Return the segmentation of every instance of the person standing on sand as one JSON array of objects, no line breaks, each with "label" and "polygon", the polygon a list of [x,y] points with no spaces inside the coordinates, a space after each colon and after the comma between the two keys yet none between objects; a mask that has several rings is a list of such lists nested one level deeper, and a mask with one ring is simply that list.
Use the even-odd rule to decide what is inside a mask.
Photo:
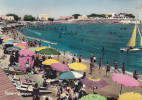
[{"label": "person standing on sand", "polygon": [[34,89],[33,87],[33,100],[37,100],[36,99],[38,96],[38,100],[40,100],[39,94],[39,90],[38,85],[36,82]]},{"label": "person standing on sand", "polygon": [[93,67],[93,63],[90,63],[90,73],[88,73],[92,75]]},{"label": "person standing on sand", "polygon": [[90,63],[94,62],[93,61],[93,54],[91,54],[90,57]]},{"label": "person standing on sand", "polygon": [[72,63],[76,62],[76,58],[75,60],[76,54],[74,54],[74,57],[72,59]]},{"label": "person standing on sand", "polygon": [[102,58],[100,56],[99,63],[99,70],[102,66]]},{"label": "person standing on sand", "polygon": [[123,65],[122,70],[123,74],[125,74],[125,63],[123,61]]},{"label": "person standing on sand", "polygon": [[41,39],[39,42],[39,47],[41,47]]},{"label": "person standing on sand", "polygon": [[139,74],[136,72],[138,71],[136,69],[135,72],[133,74],[133,79],[134,77],[137,81],[139,77]]},{"label": "person standing on sand", "polygon": [[97,66],[96,62],[96,58],[97,57],[93,56],[93,60],[94,66],[95,68]]},{"label": "person standing on sand", "polygon": [[14,57],[12,52],[9,60],[10,62],[11,63],[7,66],[12,66],[14,63]]},{"label": "person standing on sand", "polygon": [[78,59],[79,61],[80,64],[81,62],[81,58],[82,60],[81,56],[81,54]]},{"label": "person standing on sand", "polygon": [[115,73],[117,69],[120,73],[118,66],[118,62],[117,64],[116,60],[114,60],[115,71],[114,69]]},{"label": "person standing on sand", "polygon": [[[108,78],[110,75],[110,66],[109,62],[107,62],[106,67],[106,75]],[[109,76],[108,75],[109,72]]]}]

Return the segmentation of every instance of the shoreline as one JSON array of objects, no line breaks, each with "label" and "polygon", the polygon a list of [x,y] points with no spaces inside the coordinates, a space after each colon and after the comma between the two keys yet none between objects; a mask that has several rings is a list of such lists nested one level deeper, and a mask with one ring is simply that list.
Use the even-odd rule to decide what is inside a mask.
[{"label": "shoreline", "polygon": [[[45,42],[47,41],[47,43],[51,43],[52,45],[52,43],[56,45],[57,45],[57,43],[48,41],[43,39],[32,37],[24,35],[20,32],[19,32],[17,28],[17,32],[21,35],[30,39],[30,38],[33,39],[38,39],[44,41],[42,42],[46,41]],[[74,54],[72,53],[69,52],[71,51],[66,51],[65,54],[65,56],[71,59],[72,59],[72,58]],[[130,76],[133,77],[133,72],[129,71],[127,71],[126,69],[125,74]],[[82,58],[82,62],[84,62],[90,64],[90,59],[88,59]],[[139,80],[142,81],[142,74],[139,74]],[[111,72],[114,72],[114,66],[111,66]],[[62,56],[64,56],[64,51],[60,51]],[[102,68],[105,69],[105,65],[102,65]],[[121,70],[123,69],[119,68],[120,72],[118,73],[122,72],[121,73],[123,72]],[[77,62],[78,61],[78,57],[76,57]],[[54,48],[52,49],[57,49],[55,48]],[[77,54],[75,55],[80,55],[78,54]],[[97,66],[98,68],[98,63]],[[80,24],[80,23],[79,22],[79,24]]]},{"label": "shoreline", "polygon": [[[83,58],[82,60],[82,64],[83,62],[87,67],[86,71],[85,69],[86,75],[86,77],[95,77],[93,76],[98,77],[104,79],[108,84],[108,86],[101,88],[100,88],[97,90],[95,90],[95,94],[96,93],[100,95],[102,95],[108,98],[117,98],[113,100],[116,100],[117,99],[119,95],[120,85],[121,84],[118,84],[112,81],[112,79],[105,76],[105,72],[107,72],[103,69],[99,70],[98,68],[93,69],[93,73],[91,76],[89,73],[90,69],[88,68],[90,67],[89,64],[90,63],[84,62]],[[67,59],[70,59],[70,63],[72,60],[70,55],[66,55],[69,53],[66,53],[65,57],[63,52],[61,52],[61,55],[58,60],[56,56],[54,56],[54,59],[56,59],[62,63],[64,60],[67,65]],[[127,92],[134,91],[133,88],[129,87],[127,87],[123,86],[123,93]],[[137,93],[141,93],[141,89],[142,83],[141,81],[138,82],[140,82],[140,86],[138,87],[135,88],[135,90]],[[88,93],[92,93],[92,87],[90,87],[86,86],[85,89],[86,92]],[[30,97],[26,97],[25,99],[27,100],[31,100]],[[12,31],[8,32],[10,33],[9,35],[13,34],[9,32],[11,32]],[[78,58],[76,56],[76,58],[78,62]],[[49,96],[52,96],[52,94],[49,94]],[[16,75],[19,77],[21,76]],[[114,89],[115,87],[115,91]]]}]

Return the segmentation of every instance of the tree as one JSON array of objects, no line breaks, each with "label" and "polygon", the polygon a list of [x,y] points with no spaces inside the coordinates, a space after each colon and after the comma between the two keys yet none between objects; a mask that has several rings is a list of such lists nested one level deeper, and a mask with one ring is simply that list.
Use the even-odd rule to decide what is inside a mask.
[{"label": "tree", "polygon": [[13,16],[16,21],[20,20],[22,18],[17,16],[19,15],[13,14],[8,14],[5,16]]},{"label": "tree", "polygon": [[31,15],[25,15],[24,17],[24,21],[35,21],[35,17],[34,17]]},{"label": "tree", "polygon": [[129,17],[130,18],[134,18],[136,17],[132,14],[126,14],[125,16]]},{"label": "tree", "polygon": [[78,16],[82,16],[79,14],[74,14],[71,16],[74,16],[74,19],[78,19]]},{"label": "tree", "polygon": [[55,18],[48,18],[48,21],[52,21],[53,23],[54,19]]},{"label": "tree", "polygon": [[105,18],[105,14],[97,14],[93,13],[87,16],[90,17],[101,17]]}]

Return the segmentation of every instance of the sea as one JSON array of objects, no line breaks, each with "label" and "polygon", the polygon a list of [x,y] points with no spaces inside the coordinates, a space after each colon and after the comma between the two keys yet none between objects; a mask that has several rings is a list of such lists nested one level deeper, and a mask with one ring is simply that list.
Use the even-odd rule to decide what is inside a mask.
[{"label": "sea", "polygon": [[[120,69],[122,68],[122,65],[124,61],[125,63],[125,69],[130,72],[134,72],[135,69],[140,74],[142,74],[142,51],[132,52],[122,52],[121,53],[120,48],[127,48],[126,44],[127,44],[131,37],[135,24],[115,24],[95,23],[86,23],[82,24],[78,23],[71,23],[69,24],[56,24],[50,25],[34,26],[28,27],[21,29],[24,31],[18,30],[23,33],[22,34],[27,36],[26,39],[28,39],[32,40],[34,39],[28,37],[28,36],[36,38],[39,38],[48,41],[42,41],[42,46],[49,46],[49,45],[53,48],[55,48],[55,44],[49,42],[53,42],[57,43],[57,45],[56,49],[58,50],[58,49],[63,52],[63,51],[67,52],[64,54],[67,55],[73,56],[73,54],[77,54],[77,58],[80,54],[84,60],[85,61],[89,63],[90,61],[90,54],[92,54],[96,57],[97,61],[97,65],[99,63],[99,59],[101,56],[102,60],[102,64],[105,66],[108,61],[112,67],[113,65],[114,67],[114,60],[116,60]],[[140,47],[140,36],[137,31],[136,46],[136,47]],[[141,24],[137,25],[139,26],[140,32],[142,32],[142,26]],[[104,46],[104,53],[102,50]]]}]

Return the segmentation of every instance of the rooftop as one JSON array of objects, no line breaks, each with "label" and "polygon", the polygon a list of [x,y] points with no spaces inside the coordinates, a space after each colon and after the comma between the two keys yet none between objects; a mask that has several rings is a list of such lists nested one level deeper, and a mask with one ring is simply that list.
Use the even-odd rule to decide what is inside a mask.
[{"label": "rooftop", "polygon": [[6,95],[6,92],[10,93],[15,92],[13,93],[17,92],[18,94],[18,91],[9,79],[4,72],[0,66],[0,100],[23,100],[22,96],[18,95]]}]

